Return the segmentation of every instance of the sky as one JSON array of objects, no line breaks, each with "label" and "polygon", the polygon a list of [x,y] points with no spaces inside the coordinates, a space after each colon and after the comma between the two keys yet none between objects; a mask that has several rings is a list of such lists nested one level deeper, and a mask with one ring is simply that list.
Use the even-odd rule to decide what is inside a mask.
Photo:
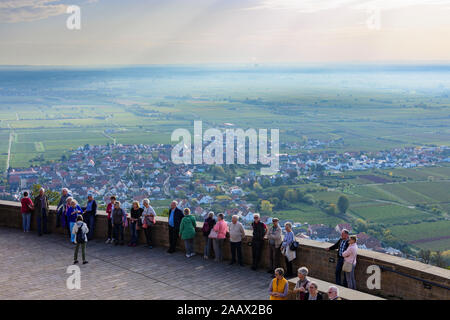
[{"label": "sky", "polygon": [[[202,0],[0,0],[0,65],[92,65],[238,63],[242,64],[336,62],[446,62],[450,61],[450,0]],[[79,5],[81,26],[80,30],[68,30],[66,23],[71,14],[66,12],[67,6]]]}]

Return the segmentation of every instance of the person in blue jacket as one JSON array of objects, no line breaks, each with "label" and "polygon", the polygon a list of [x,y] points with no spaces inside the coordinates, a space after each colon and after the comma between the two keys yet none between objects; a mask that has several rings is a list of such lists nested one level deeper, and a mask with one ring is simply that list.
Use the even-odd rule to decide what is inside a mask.
[{"label": "person in blue jacket", "polygon": [[184,217],[182,210],[177,207],[178,203],[174,200],[171,204],[169,210],[169,222],[168,220],[169,228],[169,240],[170,246],[168,252],[169,253],[174,253],[176,249],[176,245],[177,243],[180,226],[181,221]]},{"label": "person in blue jacket", "polygon": [[68,220],[70,230],[71,238],[71,242],[75,244],[75,236],[72,232],[73,228],[76,223],[77,216],[81,215],[83,212],[81,208],[75,199],[73,199],[71,203],[71,205],[68,209],[66,213],[67,217],[67,222]]}]

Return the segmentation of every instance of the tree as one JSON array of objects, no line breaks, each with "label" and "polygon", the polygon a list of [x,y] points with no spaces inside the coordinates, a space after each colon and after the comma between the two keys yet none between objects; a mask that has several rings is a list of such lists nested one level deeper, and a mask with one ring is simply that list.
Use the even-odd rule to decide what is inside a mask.
[{"label": "tree", "polygon": [[358,232],[364,232],[368,230],[368,228],[367,224],[363,219],[359,218],[355,220],[355,227]]},{"label": "tree", "polygon": [[337,205],[341,214],[345,214],[347,210],[349,207],[349,200],[346,195],[341,195],[338,200],[338,201]]},{"label": "tree", "polygon": [[271,214],[272,212],[273,204],[269,203],[271,202],[267,200],[262,200],[260,204],[261,212],[265,214]]},{"label": "tree", "polygon": [[421,249],[418,254],[419,257],[424,263],[429,264],[431,257],[431,251],[429,250],[425,250]]},{"label": "tree", "polygon": [[293,203],[297,201],[297,194],[295,190],[291,189],[290,189],[286,191],[283,198],[289,202]]},{"label": "tree", "polygon": [[433,264],[439,267],[445,267],[446,262],[445,264],[444,258],[441,252],[441,251],[437,250],[439,251],[434,252],[431,257],[431,260]]},{"label": "tree", "polygon": [[253,189],[257,192],[259,193],[260,192],[263,190],[261,186],[258,182],[255,182],[253,185]]},{"label": "tree", "polygon": [[[58,205],[61,195],[58,191],[54,191],[47,189],[45,191],[45,195],[47,196],[49,203],[49,205]],[[32,194],[32,198],[37,197],[35,196],[39,195],[39,190],[41,189],[41,185],[39,184],[34,184],[31,191]]]}]

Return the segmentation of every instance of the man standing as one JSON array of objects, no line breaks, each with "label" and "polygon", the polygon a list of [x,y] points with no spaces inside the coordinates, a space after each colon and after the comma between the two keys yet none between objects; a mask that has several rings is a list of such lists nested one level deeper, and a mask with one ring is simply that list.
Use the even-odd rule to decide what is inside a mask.
[{"label": "man standing", "polygon": [[253,231],[252,248],[252,255],[253,261],[252,266],[252,270],[257,270],[258,265],[261,257],[263,248],[264,240],[268,230],[265,224],[260,221],[260,215],[256,213],[253,217],[254,217],[254,221],[252,224]]},{"label": "man standing", "polygon": [[93,239],[94,233],[95,223],[95,219],[97,211],[97,205],[95,200],[94,199],[92,194],[88,194],[88,200],[87,205],[83,210],[83,219],[87,225],[89,230],[89,231],[87,235],[88,240],[90,241]]},{"label": "man standing", "polygon": [[267,273],[273,274],[274,270],[280,266],[280,258],[281,254],[280,247],[282,243],[282,230],[279,224],[279,218],[273,218],[273,226],[269,230],[268,236],[270,253],[270,267]]},{"label": "man standing", "polygon": [[60,200],[57,206],[56,226],[56,228],[60,227],[61,225],[61,219],[65,219],[64,218],[63,214],[67,200],[67,198],[71,197],[71,195],[68,189],[63,187]]},{"label": "man standing", "polygon": [[45,190],[46,189],[42,188],[39,191],[39,195],[35,197],[34,202],[34,206],[37,219],[37,227],[38,235],[42,237],[42,233],[47,234],[49,233],[47,229],[48,225],[47,224],[48,220],[49,208],[48,199],[46,195],[45,194]]},{"label": "man standing", "polygon": [[337,255],[338,253],[338,260],[336,266],[336,271],[335,275],[336,279],[336,284],[339,285],[347,286],[347,282],[344,276],[344,282],[342,285],[341,281],[341,277],[342,269],[344,261],[343,253],[348,247],[349,231],[345,229],[343,229],[341,234],[341,238],[333,245],[331,247],[327,248],[327,251],[334,250],[338,250]]},{"label": "man standing", "polygon": [[[238,215],[233,215],[231,224],[229,226],[230,242],[231,254],[232,258],[230,264],[231,265],[237,262],[241,266],[243,266],[242,255],[241,245],[242,243],[242,239],[245,238],[245,231],[243,225],[238,221],[239,217]],[[237,260],[235,259],[237,255]]]},{"label": "man standing", "polygon": [[174,253],[176,250],[176,246],[178,238],[179,231],[181,220],[183,219],[184,215],[182,211],[178,208],[177,207],[178,202],[174,200],[173,202],[172,200],[169,210],[169,222],[168,220],[169,228],[169,240],[170,246],[167,252],[170,253]]}]

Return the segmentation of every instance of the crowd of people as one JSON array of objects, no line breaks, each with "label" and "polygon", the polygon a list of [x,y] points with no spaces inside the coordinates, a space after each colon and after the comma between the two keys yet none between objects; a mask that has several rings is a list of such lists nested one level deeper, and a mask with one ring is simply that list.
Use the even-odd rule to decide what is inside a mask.
[{"label": "crowd of people", "polygon": [[[252,238],[250,244],[252,251],[252,269],[256,271],[259,267],[265,241],[269,243],[269,272],[274,279],[270,282],[269,293],[272,300],[287,300],[288,284],[287,278],[293,278],[293,262],[296,258],[298,243],[292,230],[292,225],[288,221],[284,225],[285,233],[284,237],[278,218],[272,218],[273,224],[269,227],[261,221],[259,214],[254,214],[252,225]],[[130,239],[128,246],[135,248],[138,244],[140,230],[144,231],[147,248],[153,249],[152,230],[156,222],[156,213],[147,198],[142,201],[142,208],[138,201],[133,202],[129,215],[121,206],[121,202],[112,195],[106,209],[107,217],[106,221],[107,225],[106,244],[124,245],[124,230],[129,227]],[[97,203],[91,194],[88,195],[85,207],[81,207],[67,188],[63,188],[56,212],[56,227],[63,229],[75,246],[74,263],[78,263],[78,252],[81,247],[83,264],[89,263],[86,259],[86,243],[94,238],[97,209]],[[234,215],[228,225],[222,213],[209,212],[205,219],[201,230],[204,238],[203,259],[209,259],[213,257],[215,262],[223,262],[223,248],[225,240],[229,238],[231,257],[230,265],[237,264],[243,267],[242,244],[246,234],[243,226],[239,221],[239,216]],[[197,223],[189,208],[179,209],[177,201],[172,201],[169,208],[168,227],[169,248],[167,253],[175,253],[179,237],[184,241],[186,258],[190,258],[196,255],[194,245]],[[356,236],[351,235],[344,229],[339,240],[326,250],[337,250],[336,283],[356,290],[355,269],[358,249]],[[33,201],[25,191],[21,200],[24,232],[30,232],[31,212],[36,213],[37,230],[39,237],[48,232],[49,201],[42,187]],[[298,279],[294,291],[298,300],[321,300],[322,296],[316,283],[307,278],[308,270],[305,266],[297,270]],[[328,291],[328,297],[333,300],[339,300],[338,288],[332,285]],[[286,270],[280,267],[283,255]],[[345,276],[341,284],[342,271]]]}]

